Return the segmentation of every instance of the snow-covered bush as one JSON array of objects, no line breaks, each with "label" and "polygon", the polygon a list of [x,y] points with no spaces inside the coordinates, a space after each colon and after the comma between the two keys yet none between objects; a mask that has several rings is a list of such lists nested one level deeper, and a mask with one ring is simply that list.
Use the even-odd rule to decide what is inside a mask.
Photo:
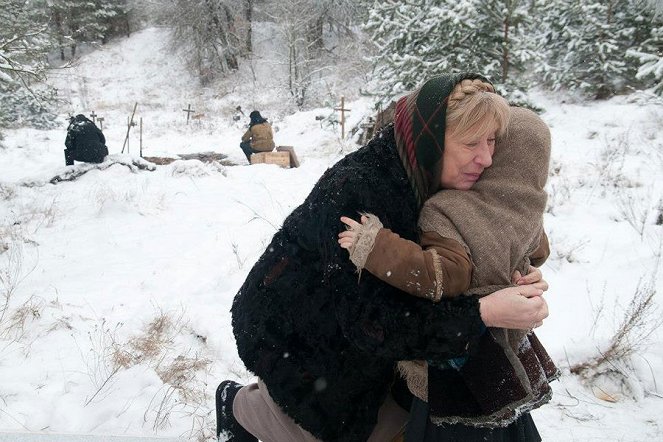
[{"label": "snow-covered bush", "polygon": [[663,96],[663,25],[652,29],[650,38],[644,42],[639,50],[633,49],[627,51],[627,55],[636,59],[641,63],[636,74],[636,78],[640,80],[647,81],[647,85],[651,85],[652,91],[658,95]]},{"label": "snow-covered bush", "polygon": [[636,75],[639,66],[635,57],[625,57],[629,50],[641,52],[641,47],[652,47],[646,42],[651,39],[650,32],[661,21],[642,0],[621,0],[609,2],[582,0],[555,0],[546,3],[537,14],[537,20],[540,24],[539,48],[544,57],[544,62],[536,65],[536,72],[541,74],[546,85],[554,90],[563,89],[578,91],[587,96],[595,98],[606,98],[612,95],[625,92],[641,86],[640,79],[649,74]]},{"label": "snow-covered bush", "polygon": [[40,91],[32,90],[13,84],[6,84],[0,83],[0,127],[31,126],[40,129],[52,128],[57,126],[56,117],[53,108],[53,104],[55,100],[55,91],[46,89]]}]

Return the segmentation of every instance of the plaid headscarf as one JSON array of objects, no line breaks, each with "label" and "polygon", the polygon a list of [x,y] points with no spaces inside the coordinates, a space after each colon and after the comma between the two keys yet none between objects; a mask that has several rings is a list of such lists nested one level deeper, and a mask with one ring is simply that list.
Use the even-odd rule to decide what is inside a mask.
[{"label": "plaid headscarf", "polygon": [[394,129],[397,148],[420,208],[426,199],[440,189],[440,182],[446,125],[446,114],[448,98],[456,84],[465,79],[479,79],[485,82],[490,83],[486,78],[478,74],[469,73],[447,74],[435,77],[427,81],[416,90],[398,100],[396,107],[394,121]]}]

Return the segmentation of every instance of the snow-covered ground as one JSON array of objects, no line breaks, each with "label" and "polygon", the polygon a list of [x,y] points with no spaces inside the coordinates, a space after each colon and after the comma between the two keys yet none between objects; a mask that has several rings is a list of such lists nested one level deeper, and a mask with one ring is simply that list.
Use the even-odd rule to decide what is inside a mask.
[{"label": "snow-covered ground", "polygon": [[[262,98],[248,97],[242,88],[224,92],[201,89],[165,45],[166,35],[163,29],[148,29],[83,56],[75,66],[53,77],[64,100],[60,127],[53,130],[14,129],[5,132],[4,148],[0,148],[0,347],[0,441],[3,432],[174,437],[193,440],[212,440],[214,429],[213,394],[218,383],[228,377],[244,382],[252,379],[237,356],[228,311],[238,287],[286,215],[303,200],[324,170],[357,145],[340,139],[339,130],[314,119],[333,113],[329,108],[287,115],[273,92]],[[638,441],[663,439],[663,334],[657,329],[631,358],[612,365],[615,373],[588,383],[568,372],[571,365],[597,357],[607,346],[636,292],[661,291],[660,274],[663,228],[658,218],[663,209],[663,105],[635,103],[632,96],[591,103],[563,103],[559,95],[537,94],[553,136],[553,160],[548,188],[550,195],[545,223],[552,245],[552,256],[542,269],[551,287],[546,295],[552,315],[537,333],[565,374],[555,384],[553,402],[532,413],[545,441]],[[206,164],[196,160],[179,161],[148,171],[117,164],[102,170],[92,169],[73,182],[48,183],[54,176],[65,172],[63,153],[67,112],[101,115],[111,154],[121,153],[133,104],[137,102],[136,120],[143,119],[143,156],[165,156],[210,151],[226,154],[235,165]],[[233,122],[234,108],[240,104],[248,115],[254,105],[275,124],[277,144],[295,146],[302,167],[284,170],[272,165],[248,166],[238,144],[248,119]],[[348,102],[350,128],[371,109],[367,100]],[[141,142],[137,125],[130,131],[129,156],[115,156],[129,165]],[[189,104],[197,111],[188,125],[183,111]],[[660,307],[649,323],[660,318]]]}]

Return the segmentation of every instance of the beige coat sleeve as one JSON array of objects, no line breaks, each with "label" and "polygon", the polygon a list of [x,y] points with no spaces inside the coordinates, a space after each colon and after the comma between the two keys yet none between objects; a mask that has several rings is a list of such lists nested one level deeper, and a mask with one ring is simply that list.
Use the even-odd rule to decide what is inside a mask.
[{"label": "beige coat sleeve", "polygon": [[454,240],[442,237],[434,232],[423,232],[420,239],[421,245],[402,238],[397,234],[386,228],[381,228],[377,233],[373,247],[365,262],[364,268],[385,282],[414,296],[421,297],[435,301],[439,301],[443,297],[452,297],[457,296],[468,289],[471,281],[472,264],[462,245]]},{"label": "beige coat sleeve", "polygon": [[242,137],[241,141],[243,142],[250,141],[251,137],[251,130],[249,127]]}]

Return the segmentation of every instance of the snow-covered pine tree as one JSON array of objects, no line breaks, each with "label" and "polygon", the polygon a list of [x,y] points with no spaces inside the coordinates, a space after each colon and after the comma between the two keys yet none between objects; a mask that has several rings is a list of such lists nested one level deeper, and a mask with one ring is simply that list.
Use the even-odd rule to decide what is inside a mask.
[{"label": "snow-covered pine tree", "polygon": [[531,23],[527,18],[525,1],[519,0],[468,0],[462,1],[436,0],[422,0],[413,2],[386,1],[374,3],[364,28],[370,35],[377,48],[374,60],[378,82],[376,89],[383,91],[382,96],[393,96],[413,88],[426,79],[444,72],[474,71],[483,74],[497,83],[508,98],[523,102],[523,92],[527,87],[527,82],[522,74],[528,61],[534,58],[533,46],[527,35]]},{"label": "snow-covered pine tree", "polygon": [[638,47],[649,32],[647,28],[651,22],[644,17],[645,11],[642,7],[642,0],[611,0],[607,1],[583,0],[550,0],[540,7],[541,13],[538,17],[542,33],[536,40],[540,42],[540,50],[545,56],[545,62],[538,65],[537,72],[541,74],[546,84],[556,90],[564,88],[572,91],[576,90],[595,98],[605,98],[624,91],[635,82],[636,65],[626,57],[626,52],[629,48]]},{"label": "snow-covered pine tree", "polygon": [[77,44],[98,41],[100,34],[98,25],[95,15],[96,3],[85,0],[51,0],[50,7],[53,19],[52,21],[53,31],[57,37],[60,48],[60,56],[63,61],[65,58],[64,46],[69,46],[72,58],[76,56]]},{"label": "snow-covered pine tree", "polygon": [[128,14],[129,8],[127,0],[48,0],[51,17],[51,26],[60,48],[60,59],[65,60],[65,47],[69,46],[72,58],[75,57],[78,45],[82,43],[104,43],[111,37],[129,33],[129,19]]},{"label": "snow-covered pine tree", "polygon": [[126,0],[78,0],[75,5],[75,9],[69,11],[72,21],[70,25],[73,35],[74,40],[79,43],[93,43],[100,42],[104,45],[113,35],[123,34],[128,35],[129,31],[128,24],[128,8]]},{"label": "snow-covered pine tree", "polygon": [[54,91],[37,85],[44,79],[44,73],[47,68],[46,59],[52,44],[48,31],[48,16],[45,12],[43,1],[37,0],[5,0],[0,11],[0,126],[7,126],[11,124],[31,124],[37,127],[46,127],[52,123],[54,116],[48,112],[48,102],[54,98]]},{"label": "snow-covered pine tree", "polygon": [[627,51],[627,55],[639,62],[636,78],[644,82],[644,88],[650,88],[658,95],[663,96],[663,1],[658,0],[658,4],[651,0],[647,5],[653,14],[651,26],[648,26],[649,34],[639,46],[631,48]]},{"label": "snow-covered pine tree", "polygon": [[65,52],[65,48],[75,44],[70,32],[69,27],[68,10],[74,6],[69,4],[68,0],[51,0],[48,5],[50,16],[50,22],[51,32],[55,39],[56,39],[60,55],[60,60],[64,61],[66,59]]},{"label": "snow-covered pine tree", "polygon": [[428,78],[444,72],[473,71],[479,70],[489,76],[497,71],[497,65],[485,65],[483,61],[476,58],[469,43],[475,31],[475,13],[473,1],[425,0],[403,2],[395,0],[375,2],[370,10],[364,29],[376,47],[375,54],[371,59],[375,66],[375,76],[376,84],[372,86],[378,94],[384,97],[392,97],[412,89]]},{"label": "snow-covered pine tree", "polygon": [[663,0],[645,0],[646,3],[649,9],[656,15],[658,15],[663,14]]},{"label": "snow-covered pine tree", "polygon": [[[487,71],[496,84],[497,88],[513,104],[531,106],[527,97],[526,91],[530,86],[531,79],[526,75],[527,70],[538,58],[534,41],[531,37],[534,23],[528,11],[529,3],[524,0],[476,0],[476,16],[475,22],[477,25],[471,41],[477,52],[476,57],[482,60],[488,67]],[[480,73],[486,72],[484,68]]]},{"label": "snow-covered pine tree", "polygon": [[[651,36],[642,46],[642,50],[629,50],[626,54],[637,59],[641,63],[636,74],[637,79],[645,81],[650,80],[652,91],[658,95],[663,96],[663,26],[652,29]],[[646,87],[650,86],[646,83]]]},{"label": "snow-covered pine tree", "polygon": [[[608,78],[603,75],[609,73],[600,68],[608,54],[616,50],[616,45],[607,25],[603,6],[597,3],[586,5],[584,0],[552,0],[541,8],[542,36],[539,40],[541,49],[545,56],[546,62],[538,67],[536,71],[543,74],[544,81],[555,91],[564,88],[591,93],[608,87]],[[606,66],[613,75],[623,69],[619,61],[617,66]]]},{"label": "snow-covered pine tree", "polygon": [[127,0],[95,0],[95,6],[94,15],[99,39],[103,45],[111,38],[115,36],[122,35],[129,36],[131,31],[129,21],[129,14],[130,8]]}]

